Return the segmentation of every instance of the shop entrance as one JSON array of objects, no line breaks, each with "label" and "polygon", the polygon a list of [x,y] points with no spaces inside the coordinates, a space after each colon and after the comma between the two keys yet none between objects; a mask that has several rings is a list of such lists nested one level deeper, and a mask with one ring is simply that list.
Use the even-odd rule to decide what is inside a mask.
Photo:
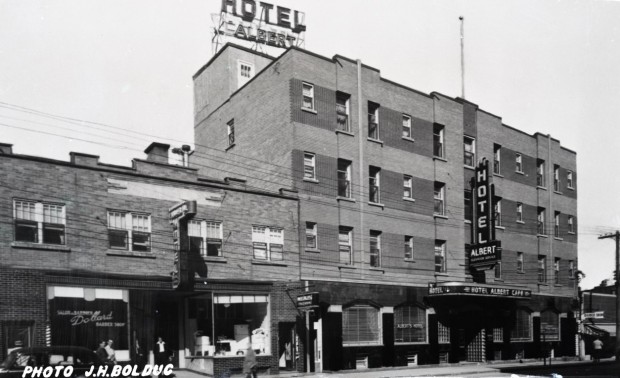
[{"label": "shop entrance", "polygon": [[279,324],[278,334],[279,342],[278,341],[279,348],[279,367],[283,370],[296,370],[297,366],[297,362],[296,358],[297,354],[297,345],[296,322],[283,322]]},{"label": "shop entrance", "polygon": [[155,319],[153,339],[154,348],[158,348],[155,343],[160,336],[166,344],[165,344],[167,351],[172,358],[171,362],[175,367],[179,367],[179,344],[178,346],[179,338],[179,305],[177,300],[173,298],[164,298],[160,295],[155,306]]}]

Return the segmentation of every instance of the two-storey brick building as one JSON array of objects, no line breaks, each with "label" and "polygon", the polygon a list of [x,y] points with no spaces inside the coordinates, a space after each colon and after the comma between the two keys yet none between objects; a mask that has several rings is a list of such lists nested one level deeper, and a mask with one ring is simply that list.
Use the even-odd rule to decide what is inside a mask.
[{"label": "two-storey brick building", "polygon": [[[311,290],[319,293],[320,307],[312,317],[314,370],[328,370],[427,363],[540,357],[549,348],[556,355],[574,355],[577,252],[577,215],[576,154],[546,134],[528,134],[503,124],[501,118],[479,108],[475,103],[437,93],[427,94],[383,78],[377,69],[339,55],[329,58],[292,47],[276,58],[229,43],[194,75],[196,161],[208,166],[208,158],[218,157],[220,170],[212,173],[221,179],[231,172],[247,180],[248,186],[274,190],[284,187],[298,192],[300,204],[300,274]],[[484,158],[491,163],[491,180],[494,185],[493,214],[496,238],[502,245],[501,259],[489,270],[473,270],[469,265],[473,208],[470,182],[476,165]]]},{"label": "two-storey brick building", "polygon": [[[296,323],[298,314],[290,295],[301,291],[299,281],[298,203],[295,192],[251,190],[243,180],[228,178],[216,179],[193,168],[168,164],[168,145],[154,143],[146,150],[147,160],[134,159],[132,167],[102,164],[97,156],[71,152],[70,162],[14,154],[11,145],[0,145],[0,265],[0,356],[19,346],[46,345],[77,345],[96,349],[101,340],[113,340],[117,360],[122,363],[146,363],[134,353],[139,347],[152,361],[156,338],[160,335],[174,354],[174,366],[216,375],[241,366],[249,339],[257,352],[260,367],[277,370],[280,366],[278,345],[295,347],[298,342]],[[195,215],[187,221],[187,260],[188,277],[194,277],[193,286],[174,291],[171,273],[175,268],[175,239],[183,236],[174,233],[169,210],[183,201],[196,203]]]}]

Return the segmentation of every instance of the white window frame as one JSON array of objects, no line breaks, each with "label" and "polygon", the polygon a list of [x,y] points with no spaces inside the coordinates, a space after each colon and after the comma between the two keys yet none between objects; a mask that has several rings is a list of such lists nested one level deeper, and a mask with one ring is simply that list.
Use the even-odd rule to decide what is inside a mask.
[{"label": "white window frame", "polygon": [[403,175],[403,199],[413,200],[413,177],[409,175]]},{"label": "white window frame", "polygon": [[537,282],[542,284],[546,284],[547,280],[547,271],[546,256],[543,256],[539,255],[538,258],[537,280]]},{"label": "white window frame", "polygon": [[[315,102],[314,85],[306,82],[302,82],[302,109],[313,111],[315,111]],[[310,104],[310,107],[306,106],[306,98]],[[308,89],[308,92],[306,92],[306,89]]]},{"label": "white window frame", "polygon": [[[339,244],[339,263],[346,265],[352,265],[352,233],[353,231],[351,227],[340,226],[339,229],[338,246]],[[345,262],[343,258],[343,253],[347,253],[348,257]],[[347,252],[343,252],[346,248]],[[346,235],[345,239],[342,237]]]},{"label": "white window frame", "polygon": [[520,153],[516,153],[515,157],[516,171],[518,173],[523,173],[523,169],[522,154]]},{"label": "white window frame", "polygon": [[[348,198],[352,198],[352,190],[351,185],[352,187],[351,176],[351,170],[352,162],[344,159],[338,159],[337,163],[338,195],[339,197]],[[346,182],[346,191],[343,197],[340,192],[340,187],[341,181]],[[344,164],[346,163],[346,169],[342,170],[340,168],[341,163]],[[343,172],[345,176],[344,180],[341,180],[340,175]]]},{"label": "white window frame", "polygon": [[493,173],[499,175],[501,175],[501,152],[502,146],[497,144],[494,144],[493,159],[494,159],[493,164]]},{"label": "white window frame", "polygon": [[572,189],[574,189],[573,176],[573,171],[569,170],[567,172],[567,188]]},{"label": "white window frame", "polygon": [[545,161],[540,159],[537,163],[537,171],[536,169],[537,177],[537,186],[541,187],[542,188],[546,188]]},{"label": "white window frame", "polygon": [[316,181],[316,156],[314,153],[308,152],[304,152],[304,179]]},{"label": "white window frame", "polygon": [[[437,181],[434,184],[434,215],[445,216],[446,212],[445,193],[445,184]],[[440,207],[439,211],[437,211],[438,204]],[[439,188],[439,190],[436,189]]]},{"label": "white window frame", "polygon": [[[350,95],[343,92],[337,92],[336,99],[336,116],[345,116],[345,122],[343,123],[337,118],[337,123],[339,126],[339,130],[347,132],[351,132],[350,119]],[[344,104],[340,104],[339,102],[344,102]],[[345,111],[338,111],[343,110]]]},{"label": "white window frame", "polygon": [[[464,161],[463,161],[465,166],[468,167],[474,168],[476,164],[476,142],[475,138],[468,136],[464,135],[463,139],[464,157]],[[471,154],[471,164],[467,164],[468,153],[470,156]],[[468,146],[470,146],[470,150],[468,150]],[[469,141],[471,143],[466,143]]]},{"label": "white window frame", "polygon": [[[379,140],[381,135],[380,133],[379,114],[380,104],[372,102],[373,101],[368,101],[368,139]],[[373,137],[371,134],[371,125],[373,122],[375,125],[375,132]],[[374,112],[370,110],[371,104],[374,108]]]},{"label": "white window frame", "polygon": [[560,166],[558,165],[554,165],[554,169],[553,173],[554,179],[554,191],[559,192],[561,192],[560,171]]},{"label": "white window frame", "polygon": [[445,159],[445,128],[440,125],[434,125],[433,132],[433,156],[438,158]]},{"label": "white window frame", "polygon": [[498,280],[501,280],[502,278],[502,263],[501,261],[497,261],[494,268],[494,278]]},{"label": "white window frame", "polygon": [[[306,247],[304,248],[314,250],[318,249],[318,231],[317,229],[318,227],[316,222],[306,222]],[[309,240],[313,240],[312,246],[309,242]]]},{"label": "white window frame", "polygon": [[568,229],[568,233],[571,234],[575,234],[574,221],[574,217],[575,216],[569,215],[567,219]]},{"label": "white window frame", "polygon": [[[278,261],[282,261],[284,257],[284,231],[281,227],[257,225],[252,225],[253,256],[254,260]],[[257,252],[261,252],[264,245],[264,258],[260,255],[257,256]]]},{"label": "white window frame", "polygon": [[518,202],[516,206],[516,221],[519,223],[524,223],[523,218],[523,204],[519,202]]},{"label": "white window frame", "polygon": [[402,114],[402,136],[403,138],[412,139],[412,117],[406,114]]},{"label": "white window frame", "polygon": [[[223,257],[223,225],[222,221],[193,219],[188,222],[188,237],[201,237],[200,253],[202,257]],[[215,255],[209,255],[209,245],[219,245],[218,253]],[[191,226],[195,224],[195,228]]]},{"label": "white window frame", "polygon": [[234,119],[232,119],[228,122],[227,123],[227,127],[228,145],[229,147],[235,144],[235,128]]},{"label": "white window frame", "polygon": [[498,197],[495,197],[494,210],[494,215],[495,226],[498,228],[503,228],[502,223],[502,198]]},{"label": "white window frame", "polygon": [[539,235],[547,235],[546,224],[545,225],[546,219],[546,209],[544,208],[538,208],[537,220],[538,224],[537,227],[537,231]]},{"label": "white window frame", "polygon": [[[67,244],[66,238],[67,234],[66,225],[66,208],[64,204],[23,199],[13,199],[13,217],[15,230],[13,239],[17,242],[22,242],[36,244],[63,245]],[[17,240],[17,232],[18,222],[23,224],[30,223],[36,227],[35,241]],[[62,234],[60,235],[61,243],[45,243],[45,229],[48,224],[51,229],[57,229],[62,225]],[[30,210],[25,213],[22,209],[26,204]],[[52,215],[52,207],[54,211]]]},{"label": "white window frame", "polygon": [[560,283],[560,263],[561,259],[556,257],[554,260],[554,284],[559,285]]},{"label": "white window frame", "polygon": [[[147,213],[123,210],[107,209],[107,220],[108,234],[112,231],[126,231],[127,245],[124,247],[112,247],[110,239],[108,242],[108,249],[131,251],[138,252],[152,252],[152,242],[151,219],[151,215]],[[145,250],[135,247],[143,245],[136,242],[135,241],[137,233],[148,235],[148,241],[143,244]],[[111,220],[118,215],[119,219],[124,218],[124,222],[121,221],[120,227],[112,226]],[[146,224],[140,225],[140,223],[146,218]]]},{"label": "white window frame", "polygon": [[414,240],[413,236],[409,235],[405,235],[404,238],[404,259],[410,261],[414,259]]},{"label": "white window frame", "polygon": [[556,211],[554,215],[554,236],[555,238],[559,238],[561,237],[560,230],[560,221],[561,213],[557,211]]},{"label": "white window frame", "polygon": [[525,272],[524,267],[524,253],[522,252],[517,252],[517,272],[519,273],[523,273]]},{"label": "white window frame", "polygon": [[[254,69],[254,64],[245,61],[239,60],[237,61],[238,75],[238,88],[240,88],[246,84],[248,82],[254,77],[255,70]],[[244,71],[249,72],[248,76],[244,76]],[[244,66],[248,68],[248,70],[244,70]]]},{"label": "white window frame", "polygon": [[[381,168],[373,166],[369,166],[369,203],[381,203]],[[374,186],[376,189],[376,194],[373,202],[373,198],[372,192]]]},{"label": "white window frame", "polygon": [[[342,342],[343,346],[368,346],[373,345],[378,346],[383,344],[382,314],[379,308],[368,305],[359,304],[343,308],[342,319]],[[348,335],[344,334],[348,330],[346,322],[352,314],[351,311],[369,311],[374,310],[374,315],[376,315],[377,324],[368,324],[368,333],[376,335],[376,339],[367,341],[359,341],[359,336],[357,341],[353,340],[347,340]],[[359,334],[364,329],[358,328],[357,333]]]},{"label": "white window frame", "polygon": [[569,279],[573,280],[577,278],[576,277],[575,275],[576,269],[575,260],[569,260],[568,269],[568,271]]},{"label": "white window frame", "polygon": [[[435,240],[434,255],[434,259],[435,273],[447,273],[446,245],[446,241],[440,240]],[[437,257],[441,257],[442,261],[440,266],[437,262]]]},{"label": "white window frame", "polygon": [[[369,235],[369,263],[370,267],[375,268],[380,268],[382,260],[382,244],[381,246],[382,238],[382,232],[375,230],[370,230]],[[373,252],[372,246],[374,241],[376,247],[374,250],[377,252]],[[375,261],[373,263],[373,256],[375,257]]]},{"label": "white window frame", "polygon": [[[394,345],[412,345],[427,344],[429,339],[428,334],[428,327],[429,323],[428,318],[428,311],[422,307],[412,303],[408,303],[394,308]],[[423,327],[424,331],[424,340],[420,341],[396,341],[397,335],[396,335],[398,327],[397,320],[397,311],[402,311],[406,307],[415,308],[424,313],[423,317],[424,323]],[[409,326],[404,329],[412,328],[410,323],[404,323]]]}]

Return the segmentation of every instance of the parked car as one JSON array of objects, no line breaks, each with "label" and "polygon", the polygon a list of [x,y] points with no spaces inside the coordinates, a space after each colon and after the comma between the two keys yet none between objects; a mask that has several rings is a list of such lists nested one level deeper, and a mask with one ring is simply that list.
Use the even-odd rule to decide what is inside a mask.
[{"label": "parked car", "polygon": [[[0,365],[0,378],[21,378],[25,369],[30,368],[48,367],[55,368],[58,366],[71,367],[73,371],[71,377],[84,377],[86,372],[94,365],[97,370],[98,366],[106,365],[106,362],[101,360],[93,351],[83,347],[65,346],[50,346],[48,347],[33,347],[19,348],[12,350],[4,361]],[[62,373],[57,376],[63,377]],[[55,376],[55,370],[53,376]]]}]

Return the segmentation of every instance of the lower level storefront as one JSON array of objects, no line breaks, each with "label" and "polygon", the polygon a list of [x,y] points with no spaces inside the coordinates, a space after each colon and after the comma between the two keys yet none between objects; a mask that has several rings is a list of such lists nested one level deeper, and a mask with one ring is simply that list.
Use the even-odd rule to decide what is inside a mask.
[{"label": "lower level storefront", "polygon": [[34,295],[27,311],[17,311],[21,304],[17,301],[3,304],[7,309],[7,316],[0,319],[2,344],[1,354],[3,359],[12,348],[40,345],[70,345],[86,347],[95,351],[102,340],[112,340],[118,363],[143,365],[160,361],[158,337],[165,341],[165,358],[176,367],[216,376],[228,372],[241,371],[245,354],[250,347],[255,351],[260,369],[272,373],[282,370],[303,370],[303,322],[289,294],[291,286],[269,282],[221,282],[197,285],[192,292],[174,291],[165,279],[149,279],[135,280],[122,278],[53,276],[42,273],[31,273],[36,280],[16,285],[15,290],[34,291],[45,295]]},{"label": "lower level storefront", "polygon": [[524,289],[475,284],[457,283],[443,295],[436,295],[427,287],[405,287],[381,285],[345,283],[311,282],[311,286],[319,293],[320,307],[314,311],[312,322],[314,346],[312,351],[315,371],[449,363],[464,361],[481,362],[496,360],[509,360],[550,356],[575,356],[576,323],[572,309],[573,301],[569,298],[535,295]]}]

